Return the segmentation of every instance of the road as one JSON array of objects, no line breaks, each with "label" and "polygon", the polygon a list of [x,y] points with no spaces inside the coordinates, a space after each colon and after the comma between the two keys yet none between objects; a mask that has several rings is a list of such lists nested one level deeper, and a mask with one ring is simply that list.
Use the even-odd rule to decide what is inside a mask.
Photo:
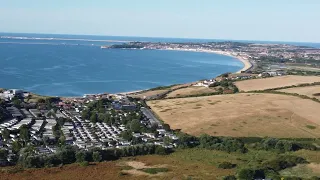
[{"label": "road", "polygon": [[159,126],[161,125],[161,121],[157,119],[151,111],[152,110],[150,110],[146,108],[142,107],[141,110],[144,115],[148,118],[151,124],[151,125],[155,125],[155,124]]}]

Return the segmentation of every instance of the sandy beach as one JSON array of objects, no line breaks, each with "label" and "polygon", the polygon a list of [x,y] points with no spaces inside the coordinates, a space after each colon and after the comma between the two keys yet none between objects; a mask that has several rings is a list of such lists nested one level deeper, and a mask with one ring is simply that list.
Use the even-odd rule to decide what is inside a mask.
[{"label": "sandy beach", "polygon": [[244,67],[240,70],[234,73],[242,73],[240,72],[245,71],[251,68],[252,66],[251,62],[247,59],[249,58],[243,56],[234,54],[233,52],[223,51],[206,50],[198,49],[175,49],[167,48],[169,49],[164,49],[162,50],[167,50],[184,51],[198,52],[209,53],[213,53],[226,56],[229,56],[239,60],[240,61],[244,64]]},{"label": "sandy beach", "polygon": [[234,55],[232,52],[218,51],[211,51],[211,53],[215,53],[217,54],[229,56],[237,59],[243,63],[244,65],[244,67],[240,70],[235,73],[242,73],[240,72],[245,71],[251,68],[252,66],[251,62],[249,61],[247,57],[242,56],[238,55]]}]

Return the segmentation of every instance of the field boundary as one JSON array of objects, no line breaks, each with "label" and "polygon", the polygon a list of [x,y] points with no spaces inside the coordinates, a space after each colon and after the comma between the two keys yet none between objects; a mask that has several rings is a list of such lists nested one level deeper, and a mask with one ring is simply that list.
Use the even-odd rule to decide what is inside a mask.
[{"label": "field boundary", "polygon": [[320,85],[320,82],[315,82],[311,83],[305,83],[296,85],[286,86],[274,88],[271,88],[263,90],[258,90],[248,91],[246,92],[261,91],[274,91],[279,90],[292,88],[305,87],[315,86]]},{"label": "field boundary", "polygon": [[316,98],[312,98],[306,95],[302,95],[297,93],[290,93],[284,92],[273,90],[259,90],[261,91],[256,91],[242,92],[245,93],[262,93],[277,94],[283,95],[292,96],[298,97],[302,99],[308,99],[313,101],[316,102],[320,103],[320,100]]}]

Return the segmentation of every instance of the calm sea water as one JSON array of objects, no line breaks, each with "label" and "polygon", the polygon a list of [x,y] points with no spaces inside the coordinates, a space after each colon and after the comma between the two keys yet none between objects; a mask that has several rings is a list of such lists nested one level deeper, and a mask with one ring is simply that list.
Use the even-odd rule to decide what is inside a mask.
[{"label": "calm sea water", "polygon": [[[227,72],[234,72],[239,70],[244,66],[241,62],[233,58],[214,54],[191,52],[144,50],[129,50],[101,49],[100,46],[112,44],[104,40],[137,41],[168,42],[207,42],[212,40],[178,39],[127,37],[86,36],[64,35],[21,34],[0,33],[0,76],[0,87],[7,88],[18,88],[44,95],[61,96],[81,96],[85,94],[108,92],[111,93],[132,91],[150,88],[158,86],[189,82],[207,78],[212,78],[220,74]],[[308,44],[300,43],[299,45],[306,45],[316,47],[320,44]],[[10,36],[14,38],[3,38],[3,36]]]},{"label": "calm sea water", "polygon": [[131,50],[101,49],[99,46],[109,44],[108,42],[80,40],[78,39],[93,39],[98,37],[91,37],[86,36],[80,37],[61,37],[64,38],[71,38],[79,40],[55,40],[41,39],[43,35],[32,35],[32,37],[40,37],[40,39],[25,39],[17,38],[13,39],[3,38],[0,39],[0,87],[7,88],[18,88],[44,95],[61,96],[81,96],[84,94],[108,92],[111,93],[132,91],[150,88],[158,86],[189,82],[207,78],[212,78],[220,74],[227,72],[235,72],[242,68],[243,64],[239,61],[230,57],[207,53],[168,51],[146,50]]}]

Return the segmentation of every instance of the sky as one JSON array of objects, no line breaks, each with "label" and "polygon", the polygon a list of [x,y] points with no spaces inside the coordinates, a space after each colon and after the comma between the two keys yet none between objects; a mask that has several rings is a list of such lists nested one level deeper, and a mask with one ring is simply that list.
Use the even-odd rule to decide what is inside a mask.
[{"label": "sky", "polygon": [[33,33],[62,34],[100,35],[123,36],[162,37],[187,38],[216,39],[245,40],[283,41],[302,42],[320,42],[320,0],[111,0],[0,0],[0,32]]}]

